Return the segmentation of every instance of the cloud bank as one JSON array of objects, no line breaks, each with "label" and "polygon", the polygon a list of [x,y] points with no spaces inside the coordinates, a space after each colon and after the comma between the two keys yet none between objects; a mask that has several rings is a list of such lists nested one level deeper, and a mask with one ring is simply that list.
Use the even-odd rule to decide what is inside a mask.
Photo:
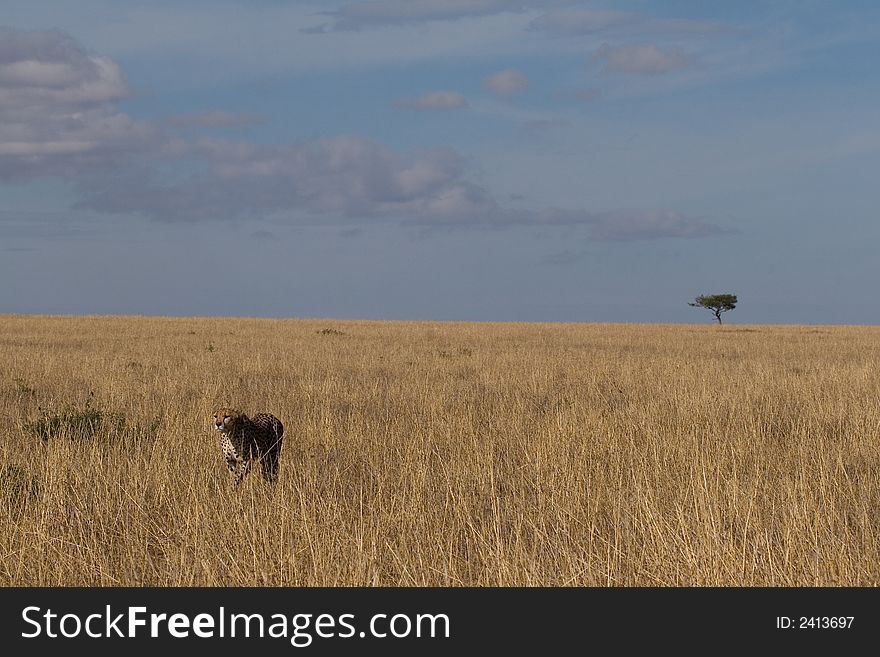
[{"label": "cloud bank", "polygon": [[[633,211],[609,213],[551,209],[531,211],[503,206],[474,176],[465,157],[448,147],[403,152],[358,134],[344,135],[296,143],[276,144],[176,136],[162,128],[218,128],[251,125],[260,118],[218,110],[173,116],[158,122],[136,121],[118,109],[118,102],[130,93],[120,67],[111,60],[88,52],[69,36],[59,31],[25,32],[6,29],[0,33],[0,181],[55,176],[71,181],[78,197],[73,210],[148,217],[167,222],[234,220],[271,217],[290,222],[338,222],[350,224],[386,221],[437,227],[583,226],[591,239],[609,241],[711,236],[725,231],[704,220],[668,211]],[[468,105],[459,92],[435,91],[400,105],[420,110],[457,109]],[[603,56],[609,67],[648,68],[669,65],[647,50],[628,55],[606,50]],[[510,94],[525,88],[529,80],[516,70],[506,70],[489,77],[485,82],[496,94]]]},{"label": "cloud bank", "polygon": [[58,31],[29,32],[0,28],[0,180],[38,175],[55,175],[70,176],[117,163],[133,150],[145,148],[149,143],[153,131],[148,124],[135,121],[116,108],[116,102],[128,95],[128,88],[120,67],[108,58],[88,53],[68,35]]},{"label": "cloud bank", "polygon": [[199,166],[199,171],[174,182],[161,182],[158,176],[135,172],[85,181],[81,187],[83,196],[78,208],[117,213],[136,213],[167,221],[243,218],[270,214],[303,213],[353,218],[402,217],[438,218],[451,215],[482,214],[492,202],[485,190],[465,179],[463,158],[451,150],[441,149],[411,154],[400,154],[379,143],[361,136],[349,135],[296,144],[267,146],[250,143],[203,139],[187,145],[187,152],[179,154]]}]

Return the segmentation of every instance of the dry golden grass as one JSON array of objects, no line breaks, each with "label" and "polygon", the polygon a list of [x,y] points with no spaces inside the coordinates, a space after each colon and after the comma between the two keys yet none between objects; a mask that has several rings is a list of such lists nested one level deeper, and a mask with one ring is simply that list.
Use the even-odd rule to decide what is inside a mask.
[{"label": "dry golden grass", "polygon": [[[0,523],[0,585],[876,585],[880,583],[880,332],[875,328],[679,325],[480,324],[279,320],[0,316]],[[271,411],[286,424],[279,482],[273,491],[254,472],[234,491],[208,420],[213,407],[228,402],[248,412]],[[76,428],[62,420],[46,443],[33,431],[40,418],[88,407],[106,414],[91,440],[68,435]]]}]

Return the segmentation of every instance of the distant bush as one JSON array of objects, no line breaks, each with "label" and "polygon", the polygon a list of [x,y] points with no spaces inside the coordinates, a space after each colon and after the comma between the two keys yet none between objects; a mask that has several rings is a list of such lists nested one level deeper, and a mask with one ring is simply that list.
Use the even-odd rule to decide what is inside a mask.
[{"label": "distant bush", "polygon": [[45,441],[54,438],[63,437],[69,440],[90,440],[100,433],[110,442],[138,442],[154,439],[159,427],[160,421],[157,417],[146,427],[128,422],[123,414],[108,412],[95,408],[87,401],[83,408],[70,407],[56,414],[45,414],[38,419],[25,425],[27,431]]}]

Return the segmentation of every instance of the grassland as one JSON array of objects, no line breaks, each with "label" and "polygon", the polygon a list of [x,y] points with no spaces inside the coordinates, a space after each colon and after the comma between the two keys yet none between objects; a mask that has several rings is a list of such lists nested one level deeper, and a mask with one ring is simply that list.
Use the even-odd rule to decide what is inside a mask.
[{"label": "grassland", "polygon": [[[0,316],[0,585],[857,585],[880,585],[880,329],[864,327],[424,323],[285,320]],[[233,491],[209,419],[213,406],[228,403],[247,411],[272,411],[286,424],[279,482],[272,490],[254,473]]]}]

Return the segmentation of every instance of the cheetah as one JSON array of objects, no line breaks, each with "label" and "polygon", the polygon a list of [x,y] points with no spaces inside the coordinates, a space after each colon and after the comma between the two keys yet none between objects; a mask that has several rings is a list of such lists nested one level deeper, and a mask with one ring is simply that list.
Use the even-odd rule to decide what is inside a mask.
[{"label": "cheetah", "polygon": [[213,418],[215,430],[220,433],[220,444],[228,468],[235,477],[234,486],[239,485],[249,471],[253,459],[259,459],[264,479],[272,484],[276,479],[279,465],[279,458],[282,446],[283,426],[280,420],[270,413],[259,413],[250,418],[242,412],[229,408],[221,408],[214,413]]}]

